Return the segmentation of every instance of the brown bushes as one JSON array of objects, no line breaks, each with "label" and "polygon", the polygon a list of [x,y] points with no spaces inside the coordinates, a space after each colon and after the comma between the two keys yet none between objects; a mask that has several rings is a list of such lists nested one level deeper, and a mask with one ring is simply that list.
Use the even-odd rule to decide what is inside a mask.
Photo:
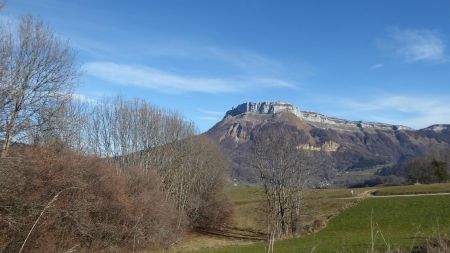
[{"label": "brown bushes", "polygon": [[[74,154],[59,144],[47,149],[29,148],[19,156],[14,156],[0,160],[0,238],[0,252],[17,252],[24,243],[24,252],[65,252],[71,249],[79,251],[94,251],[98,250],[115,251],[130,251],[168,246],[181,233],[176,228],[177,221],[183,220],[174,211],[173,205],[166,200],[158,188],[158,177],[150,171],[131,169],[125,174],[119,174],[101,159],[85,157]],[[34,223],[37,224],[28,239],[26,238]]]},{"label": "brown bushes", "polygon": [[193,228],[204,227],[214,227],[222,225],[231,215],[231,205],[224,193],[224,189],[227,175],[227,167],[226,162],[217,145],[205,136],[196,136],[163,147],[163,151],[171,151],[174,155],[165,155],[164,159],[168,165],[159,167],[158,173],[163,179],[163,189],[174,201],[180,213],[185,213],[188,219],[189,226]]},{"label": "brown bushes", "polygon": [[[230,205],[224,193],[224,188],[227,176],[227,164],[216,144],[204,136],[194,136],[193,125],[177,114],[160,109],[140,100],[129,101],[119,98],[94,107],[91,113],[81,110],[67,113],[79,116],[73,117],[61,116],[62,125],[79,126],[79,134],[57,128],[52,133],[36,130],[33,146],[23,144],[11,149],[10,157],[0,159],[0,252],[18,251],[24,243],[24,252],[62,252],[70,249],[81,251],[85,250],[130,251],[165,247],[173,243],[183,229],[222,225],[231,214]],[[83,118],[91,123],[84,125],[77,122]],[[72,141],[64,136],[74,137]]]}]

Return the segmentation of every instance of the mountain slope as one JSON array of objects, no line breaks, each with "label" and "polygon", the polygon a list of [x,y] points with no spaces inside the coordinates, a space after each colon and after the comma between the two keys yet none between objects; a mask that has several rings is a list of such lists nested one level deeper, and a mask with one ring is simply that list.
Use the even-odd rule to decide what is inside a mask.
[{"label": "mountain slope", "polygon": [[282,102],[268,102],[256,103],[248,102],[239,105],[227,112],[224,118],[209,130],[206,134],[219,143],[232,162],[233,176],[238,179],[252,182],[256,180],[255,172],[248,163],[250,154],[249,150],[252,144],[252,136],[259,127],[294,127],[305,137],[303,142],[298,144],[299,149],[307,150],[313,153],[322,177],[327,180],[331,180],[335,174],[344,171],[365,170],[377,165],[385,165],[394,164],[405,161],[420,154],[428,148],[445,147],[450,143],[450,125],[437,125],[417,131],[409,127],[371,122],[351,121],[329,117],[317,113],[301,111],[291,104]]}]

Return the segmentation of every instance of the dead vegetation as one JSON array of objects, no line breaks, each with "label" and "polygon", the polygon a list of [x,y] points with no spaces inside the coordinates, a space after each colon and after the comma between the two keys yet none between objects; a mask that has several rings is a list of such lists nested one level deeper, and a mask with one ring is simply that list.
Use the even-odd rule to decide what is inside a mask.
[{"label": "dead vegetation", "polygon": [[132,169],[123,174],[117,174],[115,169],[99,158],[81,156],[72,152],[60,144],[45,148],[27,148],[25,152],[2,159],[0,168],[2,176],[0,180],[0,207],[1,252],[18,252],[20,248],[24,248],[24,252],[65,252],[70,250],[80,252],[97,250],[118,251],[130,251],[168,246],[175,241],[182,231],[176,229],[176,224],[179,219],[171,201],[164,198],[164,194],[156,187],[159,180],[154,172]]}]

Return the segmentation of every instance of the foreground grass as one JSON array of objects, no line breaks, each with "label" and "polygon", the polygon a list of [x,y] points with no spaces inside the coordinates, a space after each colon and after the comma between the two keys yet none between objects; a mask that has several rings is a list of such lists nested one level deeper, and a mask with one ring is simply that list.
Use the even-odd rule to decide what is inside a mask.
[{"label": "foreground grass", "polygon": [[[380,249],[386,249],[386,247],[407,249],[416,244],[420,243],[436,229],[444,233],[450,233],[450,196],[419,196],[404,198],[388,198],[368,199],[348,209],[329,222],[328,226],[319,232],[296,239],[280,241],[275,244],[275,251],[287,253],[311,252],[312,248],[316,252],[367,252],[371,243],[370,237],[371,231],[370,222],[372,212],[373,219],[376,224],[376,229],[381,232],[387,242],[384,242],[379,233],[376,240],[376,246]],[[220,249],[196,251],[204,253],[228,253],[241,252],[245,253],[258,252],[264,252],[264,244],[259,243],[251,245],[226,247]]]}]

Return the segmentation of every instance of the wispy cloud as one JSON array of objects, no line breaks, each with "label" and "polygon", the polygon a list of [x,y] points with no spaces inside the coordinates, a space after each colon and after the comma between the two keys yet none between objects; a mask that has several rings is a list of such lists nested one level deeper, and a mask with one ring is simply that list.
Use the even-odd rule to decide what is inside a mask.
[{"label": "wispy cloud", "polygon": [[216,116],[200,116],[196,118],[199,120],[207,121],[211,121],[215,122],[220,121],[221,118]]},{"label": "wispy cloud", "polygon": [[221,120],[221,118],[226,114],[223,112],[215,111],[200,109],[197,110],[203,115],[197,117],[197,119],[205,121],[212,121],[216,122]]},{"label": "wispy cloud", "polygon": [[244,50],[225,50],[220,48],[214,47],[205,47],[202,52],[209,57],[219,60],[232,65],[242,70],[249,71],[268,71],[272,72],[281,71],[283,67],[281,63],[257,53],[252,52]]},{"label": "wispy cloud", "polygon": [[238,78],[216,77],[197,77],[177,74],[146,66],[140,65],[119,64],[111,62],[91,62],[84,65],[84,69],[87,74],[106,81],[121,85],[128,85],[151,89],[169,93],[192,92],[209,93],[228,93],[232,92],[245,91],[250,88],[259,87],[259,88],[278,87],[296,87],[291,82],[279,79],[271,79],[256,77],[242,77]]},{"label": "wispy cloud", "polygon": [[279,70],[283,68],[282,63],[258,53],[249,50],[224,48],[202,43],[190,43],[185,40],[166,40],[161,43],[148,44],[137,46],[141,49],[138,51],[151,56],[159,56],[171,58],[181,58],[195,60],[210,60],[225,63],[245,71],[259,69],[261,72],[269,69]]},{"label": "wispy cloud", "polygon": [[343,103],[349,110],[348,114],[354,114],[377,115],[378,119],[385,121],[388,123],[400,124],[417,128],[421,128],[440,123],[450,123],[450,108],[448,105],[449,98],[431,98],[410,96],[394,95],[389,95],[362,102],[350,99],[346,99]]},{"label": "wispy cloud", "polygon": [[314,75],[316,71],[314,67],[308,63],[297,60],[295,64],[277,59],[253,50],[245,48],[235,48],[223,47],[206,43],[191,41],[184,39],[166,39],[162,42],[152,42],[139,45],[133,45],[134,49],[138,51],[141,55],[145,55],[149,58],[158,58],[169,59],[179,61],[186,61],[194,63],[219,64],[226,69],[231,69],[234,71],[250,74],[259,74],[263,76],[274,76],[278,77],[283,76],[293,75],[293,69],[295,69],[295,76],[301,77]]},{"label": "wispy cloud", "polygon": [[385,64],[380,63],[379,64],[375,64],[369,67],[371,68],[368,69],[372,70],[379,69],[385,66],[383,65]]},{"label": "wispy cloud", "polygon": [[225,112],[217,111],[206,110],[202,109],[198,109],[199,112],[204,114],[218,116],[222,116],[226,113]]},{"label": "wispy cloud", "polygon": [[380,41],[380,44],[383,49],[399,57],[406,62],[430,61],[437,62],[441,62],[445,60],[445,53],[446,45],[442,35],[438,32],[434,30],[401,29],[396,26],[389,31],[388,37]]},{"label": "wispy cloud", "polygon": [[118,64],[110,62],[92,62],[84,65],[84,68],[88,74],[107,81],[123,85],[130,85],[167,92],[180,92],[187,91],[209,93],[231,92],[235,91],[235,87],[231,86],[228,82],[218,79],[194,78],[195,77],[182,76],[166,72],[150,67],[139,65],[134,65]]},{"label": "wispy cloud", "polygon": [[96,40],[92,40],[84,37],[72,34],[68,34],[62,33],[62,37],[67,39],[75,49],[97,59],[103,59],[115,54],[122,51],[116,49],[108,43],[104,43]]}]

